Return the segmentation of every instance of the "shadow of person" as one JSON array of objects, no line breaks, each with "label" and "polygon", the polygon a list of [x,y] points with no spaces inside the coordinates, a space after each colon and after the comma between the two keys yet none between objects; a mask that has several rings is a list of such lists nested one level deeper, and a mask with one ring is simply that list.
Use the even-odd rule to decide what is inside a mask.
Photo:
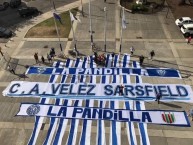
[{"label": "shadow of person", "polygon": [[160,105],[161,104],[174,108],[182,108],[182,107],[177,105],[164,102],[160,101]]}]

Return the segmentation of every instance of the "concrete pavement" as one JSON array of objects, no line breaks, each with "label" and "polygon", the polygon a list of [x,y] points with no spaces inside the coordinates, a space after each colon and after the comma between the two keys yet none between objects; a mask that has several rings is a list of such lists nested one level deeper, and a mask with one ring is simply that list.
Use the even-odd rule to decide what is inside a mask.
[{"label": "concrete pavement", "polygon": [[[174,19],[171,13],[167,19],[165,17],[166,10],[161,11],[163,12],[151,15],[135,14],[126,13],[126,20],[128,21],[127,28],[123,33],[123,41],[122,45],[123,49],[122,53],[129,53],[129,47],[134,46],[135,50],[134,54],[137,56],[142,54],[147,57],[149,53],[152,49],[155,50],[156,55],[154,60],[152,61],[145,59],[145,65],[148,66],[168,67],[180,69],[183,77],[193,72],[193,68],[192,64],[193,60],[192,56],[193,52],[193,45],[187,45],[181,33],[174,23]],[[23,38],[28,30],[35,25],[52,16],[52,12],[48,12],[40,16],[31,20],[16,32],[16,36],[7,44],[7,48],[3,47],[3,52],[7,52],[10,56],[18,59],[19,61],[16,71],[19,75],[26,71],[25,65],[35,65],[35,61],[33,59],[33,53],[38,50],[39,54],[44,55],[50,50],[42,47],[47,44],[51,47],[52,46],[57,48],[58,46],[56,38]],[[33,126],[34,118],[13,117],[18,110],[20,102],[38,102],[38,99],[30,98],[10,98],[1,96],[0,101],[0,116],[1,114],[0,123],[0,141],[5,139],[4,143],[12,144],[14,140],[8,140],[7,134],[16,141],[16,144],[26,144],[31,134]],[[120,42],[120,27],[119,8],[116,1],[112,0],[107,3],[103,3],[103,1],[92,1],[92,19],[94,34],[93,34],[96,45],[102,49],[104,45],[103,32],[103,7],[106,6],[108,11],[107,13],[108,19],[107,26],[107,51],[112,52],[114,51],[118,53]],[[176,144],[183,145],[192,145],[193,139],[193,134],[192,127],[188,128],[181,128],[165,126],[152,125],[148,125],[148,132],[151,144],[170,145]],[[88,32],[89,21],[87,17],[83,17],[79,15],[82,23],[74,23],[75,34],[77,38],[77,47],[80,52],[86,55],[92,54],[92,51],[90,47],[90,36]],[[29,78],[22,78],[9,73],[8,71],[1,70],[0,75],[0,91],[2,91],[10,81],[15,80],[44,81],[42,82],[48,81],[48,77],[44,76],[29,76]],[[164,103],[159,105],[153,102],[151,103],[146,103],[146,109],[163,109],[186,110],[192,108],[192,104],[180,103]],[[192,86],[192,76],[181,80],[179,79],[173,79],[151,78],[143,77],[143,82],[150,83],[157,83],[172,84],[170,83],[188,84]],[[73,48],[72,37],[72,31],[68,38],[62,39],[65,50],[65,54],[67,54],[68,50]],[[80,0],[71,4],[58,8],[59,13],[75,7],[80,6]],[[49,120],[48,119],[41,133],[37,144],[41,144],[45,138],[47,132]],[[88,13],[88,1],[84,1],[84,9],[85,13]],[[126,137],[126,132],[124,127],[122,130],[122,143]],[[93,125],[92,136],[96,138],[96,126]],[[109,129],[108,124],[106,128],[107,136],[108,141]],[[138,60],[138,57],[131,57],[132,60]],[[22,135],[22,139],[18,136]],[[112,2],[115,4],[108,4]]]}]

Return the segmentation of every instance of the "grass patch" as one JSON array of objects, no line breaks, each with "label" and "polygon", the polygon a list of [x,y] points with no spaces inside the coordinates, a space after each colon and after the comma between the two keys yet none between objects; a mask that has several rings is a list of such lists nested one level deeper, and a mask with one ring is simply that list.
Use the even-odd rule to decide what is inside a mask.
[{"label": "grass patch", "polygon": [[[30,29],[27,33],[25,37],[30,38],[55,38],[57,37],[57,33],[55,27],[54,18],[52,17],[38,24]],[[71,27],[71,23],[70,16],[68,11],[65,12],[60,14],[61,19],[63,24],[56,20],[57,25],[59,30],[60,36],[62,38],[68,38],[70,31]],[[76,15],[78,8],[74,8],[76,9],[72,9],[71,12],[75,15]]]}]

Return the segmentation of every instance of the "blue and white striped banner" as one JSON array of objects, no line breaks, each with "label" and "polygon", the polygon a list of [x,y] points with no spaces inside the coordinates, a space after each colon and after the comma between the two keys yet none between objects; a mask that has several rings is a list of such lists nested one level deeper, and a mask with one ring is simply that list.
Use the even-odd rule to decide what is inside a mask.
[{"label": "blue and white striped banner", "polygon": [[[26,74],[36,74],[49,75],[53,74],[60,75],[69,75],[67,74],[76,75],[121,75],[125,74],[134,75],[139,75],[153,77],[163,77],[181,78],[179,71],[174,69],[160,68],[148,68],[144,69],[138,68],[112,68],[111,66],[107,68],[85,68],[81,67],[77,68],[62,68],[46,67],[32,66],[27,70]],[[113,62],[109,61],[108,60],[108,64],[113,64]],[[114,62],[115,64],[113,65],[116,65],[116,62]],[[125,66],[126,66],[126,64],[122,64]]]}]

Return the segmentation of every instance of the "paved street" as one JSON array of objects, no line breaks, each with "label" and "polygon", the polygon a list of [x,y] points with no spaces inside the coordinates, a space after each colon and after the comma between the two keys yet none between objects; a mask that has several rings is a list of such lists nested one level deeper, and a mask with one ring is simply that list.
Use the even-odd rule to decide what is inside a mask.
[{"label": "paved street", "polygon": [[[127,27],[123,32],[122,54],[125,53],[130,53],[130,48],[132,45],[135,49],[134,56],[131,57],[131,61],[138,60],[138,56],[144,55],[146,58],[144,63],[145,67],[165,67],[179,69],[183,78],[184,79],[172,79],[149,77],[142,77],[143,83],[162,84],[185,84],[193,86],[192,81],[193,77],[188,75],[193,73],[193,44],[187,46],[185,39],[174,22],[175,20],[170,11],[167,19],[166,16],[167,9],[163,9],[163,11],[152,15],[134,14],[127,12],[125,12],[127,23]],[[12,40],[5,44],[1,43],[2,48],[7,58],[12,58],[7,60],[9,61],[0,60],[0,64],[1,68],[0,73],[0,92],[2,92],[9,83],[14,80],[40,82],[48,82],[50,76],[34,75],[23,76],[23,75],[26,70],[26,66],[36,65],[33,55],[36,51],[40,56],[46,56],[52,46],[56,48],[56,53],[59,54],[60,52],[59,46],[57,38],[24,38],[25,35],[30,28],[48,18],[52,17],[52,11],[48,11],[41,15],[27,21],[16,32],[16,36],[12,38]],[[39,102],[39,99],[31,98],[13,98],[5,97],[0,94],[0,141],[2,145],[23,145],[27,144],[33,130],[34,124],[34,117],[25,117],[15,116],[19,109],[21,102]],[[95,33],[93,35],[96,46],[103,50],[104,44],[104,15],[103,8],[107,6],[107,52],[116,52],[118,55],[120,43],[120,29],[121,25],[120,14],[120,8],[117,1],[113,0],[108,0],[107,4],[102,1],[95,0],[91,2],[92,12],[92,28]],[[155,125],[147,124],[148,132],[151,145],[193,145],[193,127],[186,128],[184,127],[178,127]],[[85,55],[85,56],[93,54],[90,45],[89,22],[88,15],[88,0],[83,0],[83,6],[86,17],[83,17],[78,12],[77,17],[81,18],[81,23],[77,22],[73,24],[77,41],[77,48],[80,53]],[[163,102],[159,105],[155,102],[145,102],[146,109],[154,109],[187,110],[193,108],[192,104],[186,103]],[[36,144],[39,145],[43,143],[47,134],[49,126],[49,118],[45,119],[39,134]],[[72,59],[76,59],[68,54],[68,50],[73,49],[72,32],[71,32],[68,38],[61,38],[62,44],[64,49],[64,53]],[[80,1],[76,1],[71,3],[64,3],[64,6],[57,8],[58,12],[62,12],[80,6]],[[96,144],[97,126],[97,121],[92,121],[91,145]],[[121,144],[125,145],[129,144],[127,137],[125,124],[122,122],[121,129]],[[110,129],[110,122],[105,120],[106,144],[109,145]],[[12,74],[6,70],[8,63],[15,66],[15,71],[17,75]],[[63,138],[63,144],[65,144],[68,138],[67,134],[70,129],[70,121],[68,121],[67,129]],[[79,144],[81,132],[82,121],[80,121],[77,136],[76,144]],[[151,50],[155,50],[155,59],[152,61],[147,58]],[[140,137],[136,122],[135,127],[138,144],[140,144]],[[42,66],[51,66],[52,64],[48,63],[44,64],[40,64]],[[131,77],[131,83],[135,83],[134,77]],[[101,77],[97,77],[97,81],[98,83]],[[53,98],[49,102],[54,103]],[[99,105],[95,101],[95,106]],[[109,106],[108,100],[106,106]],[[44,48],[47,44],[48,48]],[[65,58],[61,61],[65,62]],[[59,83],[60,76],[57,81]],[[60,58],[54,58],[57,60]],[[67,81],[70,81],[69,77]],[[98,53],[103,53],[102,51]]]}]

